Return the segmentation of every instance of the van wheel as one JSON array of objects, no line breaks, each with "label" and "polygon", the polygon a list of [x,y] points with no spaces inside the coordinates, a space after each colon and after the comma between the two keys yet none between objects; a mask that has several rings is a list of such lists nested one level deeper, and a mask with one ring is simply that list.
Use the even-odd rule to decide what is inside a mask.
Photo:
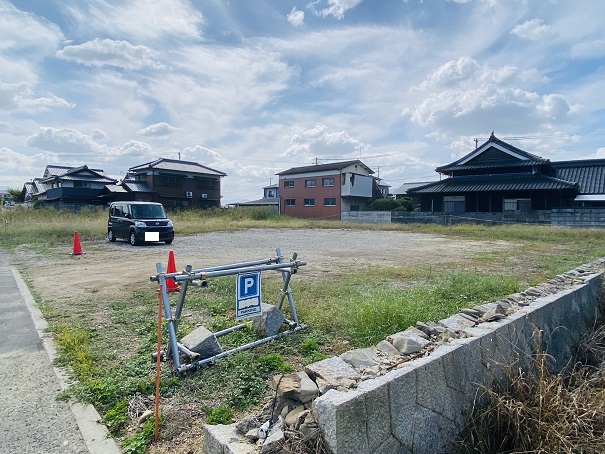
[{"label": "van wheel", "polygon": [[164,241],[166,245],[170,245],[173,241],[174,240],[166,240]]},{"label": "van wheel", "polygon": [[113,234],[112,230],[110,229],[108,232],[107,237],[108,241],[113,242],[117,241],[116,240],[116,238]]},{"label": "van wheel", "polygon": [[139,244],[138,240],[137,242],[136,234],[133,230],[130,234],[129,239],[131,245],[135,246]]}]

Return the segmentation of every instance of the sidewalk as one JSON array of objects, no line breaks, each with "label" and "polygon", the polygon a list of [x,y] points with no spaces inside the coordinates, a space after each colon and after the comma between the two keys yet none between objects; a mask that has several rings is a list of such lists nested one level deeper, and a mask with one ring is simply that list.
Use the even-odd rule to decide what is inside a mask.
[{"label": "sidewalk", "polygon": [[93,406],[55,400],[58,393],[66,387],[66,377],[63,372],[53,367],[51,362],[55,352],[50,336],[45,332],[47,325],[19,273],[11,266],[8,254],[0,248],[0,454],[18,453],[29,454],[65,454],[80,453],[103,454],[119,454],[119,449],[113,439],[109,438],[106,428],[97,422],[100,418]]}]

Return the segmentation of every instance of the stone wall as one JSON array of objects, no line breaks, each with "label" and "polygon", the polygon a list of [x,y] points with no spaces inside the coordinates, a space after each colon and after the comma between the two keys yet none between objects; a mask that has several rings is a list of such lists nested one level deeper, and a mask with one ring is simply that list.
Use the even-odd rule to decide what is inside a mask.
[{"label": "stone wall", "polygon": [[511,364],[532,354],[540,331],[542,348],[554,358],[555,370],[563,367],[570,358],[579,339],[603,314],[602,300],[603,288],[603,276],[601,271],[584,278],[584,283],[551,295],[540,297],[499,320],[467,327],[462,330],[467,336],[444,343],[426,356],[403,364],[398,368],[378,378],[361,382],[357,388],[346,392],[330,390],[313,402],[313,409],[328,448],[335,454],[438,453],[451,452],[451,442],[464,427],[465,420],[481,385],[488,386],[501,376],[498,364]]},{"label": "stone wall", "polygon": [[552,225],[572,227],[605,227],[605,208],[583,208],[573,209],[570,208],[566,209],[552,209]]}]

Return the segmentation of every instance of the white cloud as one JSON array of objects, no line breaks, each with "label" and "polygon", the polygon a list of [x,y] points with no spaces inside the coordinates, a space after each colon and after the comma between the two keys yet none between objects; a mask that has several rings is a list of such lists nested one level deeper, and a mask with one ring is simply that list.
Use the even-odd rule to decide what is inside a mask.
[{"label": "white cloud", "polygon": [[354,8],[364,0],[327,0],[327,5],[323,8],[320,6],[318,10],[317,6],[324,4],[324,0],[315,0],[317,1],[312,1],[307,4],[307,8],[315,15],[320,17],[324,17],[332,16],[339,20],[343,19],[346,11]]},{"label": "white cloud", "polygon": [[404,109],[403,114],[416,124],[434,129],[434,133],[449,130],[451,134],[457,131],[461,134],[479,130],[486,131],[496,128],[521,132],[547,126],[554,122],[562,122],[573,110],[564,96],[555,93],[541,94],[534,89],[535,84],[544,80],[534,70],[524,71],[511,65],[498,68],[481,66],[474,60],[463,56],[460,60],[448,62],[429,74],[426,80],[411,90],[411,97],[416,100],[413,107]]},{"label": "white cloud", "polygon": [[0,110],[9,111],[15,109],[21,109],[31,111],[44,111],[59,108],[72,108],[75,106],[64,99],[51,94],[39,97],[35,94],[27,83],[23,83],[9,84],[0,82]]},{"label": "white cloud", "polygon": [[112,66],[129,70],[137,70],[145,67],[160,68],[163,67],[155,61],[153,57],[153,52],[148,47],[141,45],[133,45],[125,41],[119,41],[108,39],[97,39],[82,44],[66,46],[61,50],[56,53],[57,57],[67,60],[75,61],[86,66]]},{"label": "white cloud", "polygon": [[320,124],[316,124],[314,127],[306,129],[299,127],[294,128],[290,141],[290,145],[282,155],[286,157],[294,157],[306,159],[310,159],[314,157],[325,157],[326,155],[340,157],[344,155],[349,155],[358,151],[362,144],[359,140],[353,138],[345,131],[330,131],[326,125]]},{"label": "white cloud", "polygon": [[4,1],[0,1],[0,51],[11,50],[27,51],[29,55],[43,55],[55,49],[64,38],[58,26],[28,13],[19,10],[9,3]]},{"label": "white cloud", "polygon": [[165,122],[161,122],[159,123],[153,124],[146,127],[137,131],[137,134],[145,136],[166,136],[175,132],[179,131],[179,128],[176,128],[170,125]]},{"label": "white cloud", "polygon": [[295,26],[299,26],[303,24],[304,22],[304,15],[305,15],[303,11],[299,10],[295,7],[293,7],[291,11],[288,15],[287,18],[288,22]]},{"label": "white cloud", "polygon": [[510,33],[519,37],[520,38],[535,41],[543,40],[551,38],[555,36],[555,31],[549,25],[544,25],[542,19],[531,19],[515,26]]},{"label": "white cloud", "polygon": [[100,0],[94,3],[88,2],[78,2],[66,7],[66,11],[70,14],[83,30],[96,30],[115,37],[129,37],[137,41],[158,40],[173,37],[192,39],[197,39],[201,36],[199,29],[203,22],[203,16],[201,12],[192,6],[188,0],[155,0],[151,2],[144,0],[132,0],[128,1],[116,0]]},{"label": "white cloud", "polygon": [[25,144],[39,149],[61,153],[72,153],[85,154],[98,151],[100,146],[89,136],[72,129],[57,129],[50,127],[41,127],[39,132],[28,137]]}]

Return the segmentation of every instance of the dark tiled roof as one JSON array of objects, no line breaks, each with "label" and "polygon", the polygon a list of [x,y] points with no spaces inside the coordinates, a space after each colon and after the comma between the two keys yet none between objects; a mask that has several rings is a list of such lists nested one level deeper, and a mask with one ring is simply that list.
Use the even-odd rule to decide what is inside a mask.
[{"label": "dark tiled roof", "polygon": [[437,168],[437,171],[448,170],[446,171],[469,170],[475,170],[499,168],[517,168],[544,164],[544,160],[512,160],[508,161],[500,160],[495,160],[491,161],[486,161],[475,163],[457,165],[453,164]]},{"label": "dark tiled roof", "polygon": [[129,171],[134,172],[148,169],[152,169],[172,171],[191,173],[209,175],[220,176],[218,177],[226,176],[226,174],[217,170],[210,168],[194,162],[169,159],[165,158],[162,158],[157,160],[136,166],[129,168]]},{"label": "dark tiled roof", "polygon": [[605,194],[605,159],[594,159],[592,160],[564,161],[555,162],[551,163],[556,170],[557,177],[568,181],[575,181],[580,185],[580,194]]},{"label": "dark tiled roof", "polygon": [[360,165],[366,169],[369,174],[375,173],[367,166],[359,160],[351,160],[349,161],[344,161],[325,164],[321,164],[305,166],[301,167],[294,167],[284,171],[276,173],[279,175],[287,175],[303,173],[311,173],[324,171],[329,170],[341,170],[347,167],[355,164]]},{"label": "dark tiled roof", "polygon": [[441,181],[416,188],[407,191],[411,194],[448,193],[500,191],[552,190],[578,189],[577,183],[537,174],[518,175],[498,175],[448,178]]},{"label": "dark tiled roof", "polygon": [[[509,167],[513,164],[507,161],[517,162],[517,165],[522,166],[548,163],[549,161],[541,157],[525,151],[511,145],[499,139],[492,134],[486,142],[470,153],[456,161],[446,165],[435,168],[437,172],[446,172],[459,169],[488,168],[497,167]],[[475,163],[471,162],[476,158],[492,148],[511,154],[510,159],[505,160],[500,159],[487,160]],[[515,156],[519,156],[515,160]]]},{"label": "dark tiled roof", "polygon": [[115,184],[105,185],[105,191],[112,193],[125,193],[127,192],[125,188],[121,185]]}]

